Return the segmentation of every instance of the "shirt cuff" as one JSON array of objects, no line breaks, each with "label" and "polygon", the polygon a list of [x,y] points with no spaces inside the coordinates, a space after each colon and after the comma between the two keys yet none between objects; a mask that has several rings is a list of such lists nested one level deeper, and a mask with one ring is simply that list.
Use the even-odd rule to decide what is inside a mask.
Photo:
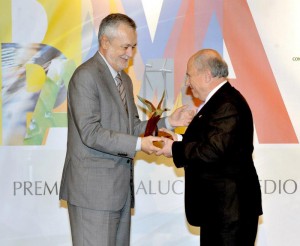
[{"label": "shirt cuff", "polygon": [[177,134],[176,132],[177,137],[177,141],[182,141],[183,137],[181,134]]},{"label": "shirt cuff", "polygon": [[136,147],[136,151],[141,151],[141,137],[138,137],[137,140]]}]

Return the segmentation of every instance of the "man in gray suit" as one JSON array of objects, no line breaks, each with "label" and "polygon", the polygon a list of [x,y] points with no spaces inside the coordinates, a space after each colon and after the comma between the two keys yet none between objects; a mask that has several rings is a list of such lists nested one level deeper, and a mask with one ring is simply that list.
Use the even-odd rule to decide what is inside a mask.
[{"label": "man in gray suit", "polygon": [[[99,43],[99,51],[90,59],[78,67],[71,79],[68,90],[68,135],[67,150],[60,190],[60,199],[68,201],[68,206],[73,245],[90,246],[126,246],[130,244],[130,224],[131,218],[130,210],[134,205],[134,199],[132,161],[136,152],[140,150],[148,154],[154,153],[160,149],[153,145],[153,141],[160,141],[160,138],[155,136],[139,137],[145,130],[147,121],[140,121],[134,99],[132,82],[129,76],[123,71],[132,57],[137,43],[136,24],[131,18],[122,14],[110,14],[101,21],[98,37]],[[166,127],[187,126],[191,120],[193,115],[186,107],[181,107],[168,117],[161,119],[158,123],[158,127]]]}]

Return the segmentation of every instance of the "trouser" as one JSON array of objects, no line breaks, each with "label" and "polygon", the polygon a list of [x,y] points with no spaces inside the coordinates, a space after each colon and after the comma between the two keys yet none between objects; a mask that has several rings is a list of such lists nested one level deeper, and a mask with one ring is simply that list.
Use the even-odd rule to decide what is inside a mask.
[{"label": "trouser", "polygon": [[258,216],[249,217],[230,223],[226,223],[221,226],[211,225],[201,225],[200,242],[200,246],[254,246],[257,232],[258,222]]},{"label": "trouser", "polygon": [[127,200],[123,208],[119,211],[101,211],[88,209],[68,204],[68,208],[70,221],[72,238],[73,246],[130,246],[130,233],[131,213],[130,204],[131,196],[129,192]]}]

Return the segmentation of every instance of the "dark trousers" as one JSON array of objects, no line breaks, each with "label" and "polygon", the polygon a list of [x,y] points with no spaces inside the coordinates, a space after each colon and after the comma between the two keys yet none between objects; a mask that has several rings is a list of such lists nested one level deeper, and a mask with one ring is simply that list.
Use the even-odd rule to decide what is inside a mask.
[{"label": "dark trousers", "polygon": [[200,245],[203,246],[254,246],[257,232],[258,222],[258,216],[251,217],[245,218],[239,221],[221,225],[202,225],[200,235]]}]

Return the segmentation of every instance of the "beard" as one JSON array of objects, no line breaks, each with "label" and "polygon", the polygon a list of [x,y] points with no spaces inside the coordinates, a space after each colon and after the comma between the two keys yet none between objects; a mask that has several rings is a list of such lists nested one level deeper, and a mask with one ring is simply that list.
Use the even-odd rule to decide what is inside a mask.
[{"label": "beard", "polygon": [[118,72],[127,68],[129,64],[129,59],[126,55],[118,56],[112,50],[108,49],[107,52],[106,58],[110,65]]}]

